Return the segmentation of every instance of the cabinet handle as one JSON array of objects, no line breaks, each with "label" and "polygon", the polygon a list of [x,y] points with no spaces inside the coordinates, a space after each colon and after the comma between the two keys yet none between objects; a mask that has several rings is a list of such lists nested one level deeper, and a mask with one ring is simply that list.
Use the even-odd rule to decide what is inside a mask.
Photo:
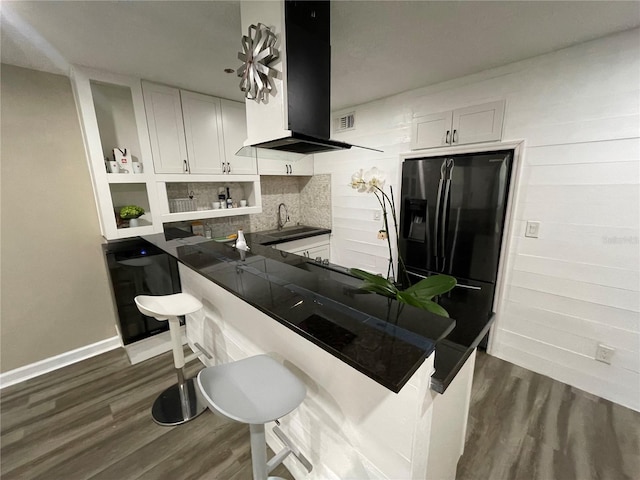
[{"label": "cabinet handle", "polygon": [[289,174],[292,174],[292,167],[289,163]]},{"label": "cabinet handle", "polygon": [[455,129],[453,130],[452,139],[452,143],[456,143],[457,142],[456,138],[457,134],[457,130]]},{"label": "cabinet handle", "polygon": [[188,162],[185,158],[185,160],[183,160],[184,164],[184,171],[185,173],[189,173],[189,167]]},{"label": "cabinet handle", "polygon": [[231,173],[231,168],[230,163],[227,162],[227,173],[231,174],[229,173]]},{"label": "cabinet handle", "polygon": [[222,172],[225,173],[226,173],[226,163],[224,162],[222,162]]},{"label": "cabinet handle", "polygon": [[445,144],[449,144],[449,140],[450,130],[448,130],[446,131]]},{"label": "cabinet handle", "polygon": [[285,164],[286,170],[286,174],[289,174],[289,165],[287,164]]}]

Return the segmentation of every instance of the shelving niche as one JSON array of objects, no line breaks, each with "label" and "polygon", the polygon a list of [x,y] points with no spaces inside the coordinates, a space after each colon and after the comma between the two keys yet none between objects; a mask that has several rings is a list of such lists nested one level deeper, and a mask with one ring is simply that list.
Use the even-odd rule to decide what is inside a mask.
[{"label": "shelving niche", "polygon": [[[116,239],[148,234],[162,231],[162,224],[158,215],[158,199],[155,182],[152,175],[153,167],[140,81],[135,79],[79,67],[73,67],[71,76],[74,94],[79,115],[102,233],[106,239]],[[142,164],[144,173],[108,173],[105,160],[113,160],[112,152],[115,147],[126,148],[131,152],[132,160]],[[127,222],[118,221],[117,214],[119,208],[126,205],[137,205],[145,209],[145,215],[139,219],[139,227],[129,228]]]},{"label": "shelving niche", "polygon": [[[253,214],[262,213],[261,194],[259,176],[235,175],[225,175],[224,178],[214,179],[210,176],[198,175],[190,175],[188,179],[183,180],[174,176],[158,176],[158,191],[162,208],[160,216],[163,223]],[[218,201],[218,195],[219,189],[225,189],[229,188],[231,196],[238,204],[238,208],[224,209],[213,209],[212,202]],[[191,194],[194,198],[186,211],[176,211],[173,201],[178,199],[187,200]],[[247,200],[247,207],[239,207],[240,200]],[[182,202],[184,206],[190,202]]]}]

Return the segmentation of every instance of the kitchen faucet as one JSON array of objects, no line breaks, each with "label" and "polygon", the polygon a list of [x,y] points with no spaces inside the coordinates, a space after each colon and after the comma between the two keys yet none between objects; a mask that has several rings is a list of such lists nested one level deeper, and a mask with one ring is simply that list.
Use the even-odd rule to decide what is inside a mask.
[{"label": "kitchen faucet", "polygon": [[[286,203],[281,203],[278,205],[277,214],[277,229],[280,231],[289,220],[288,210],[285,204]],[[281,209],[284,207],[285,214],[284,221],[282,219],[282,214]]]}]

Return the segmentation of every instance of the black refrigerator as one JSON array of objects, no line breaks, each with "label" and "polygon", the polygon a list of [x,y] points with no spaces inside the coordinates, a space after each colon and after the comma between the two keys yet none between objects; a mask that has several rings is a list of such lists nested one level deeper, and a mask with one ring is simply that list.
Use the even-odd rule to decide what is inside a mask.
[{"label": "black refrigerator", "polygon": [[431,275],[442,273],[456,277],[458,284],[453,290],[436,299],[456,322],[456,326],[446,340],[465,347],[476,346],[486,334],[488,321],[491,317],[502,241],[513,155],[513,151],[482,152],[482,153],[411,159],[404,161],[402,171],[400,234],[399,246],[411,284]]}]

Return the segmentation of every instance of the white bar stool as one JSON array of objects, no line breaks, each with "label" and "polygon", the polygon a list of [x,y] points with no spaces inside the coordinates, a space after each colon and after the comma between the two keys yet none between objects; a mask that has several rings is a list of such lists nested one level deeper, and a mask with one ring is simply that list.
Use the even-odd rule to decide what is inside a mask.
[{"label": "white bar stool", "polygon": [[268,462],[265,435],[265,423],[274,421],[279,425],[278,419],[296,409],[306,396],[306,389],[303,383],[286,368],[267,355],[257,355],[236,362],[205,368],[197,374],[197,384],[205,401],[213,412],[236,421],[249,424],[250,428],[253,480],[274,480],[281,477],[268,477],[269,473],[281,463],[292,452],[310,473],[312,465],[299,451],[277,425],[273,431],[286,446]]},{"label": "white bar stool", "polygon": [[152,416],[155,422],[161,425],[168,426],[179,425],[195,418],[205,410],[206,406],[197,393],[193,378],[185,380],[184,375],[185,360],[181,338],[179,316],[190,314],[203,308],[202,303],[192,296],[184,293],[171,294],[173,295],[155,296],[139,295],[134,300],[139,310],[142,314],[153,317],[160,321],[168,320],[172,345],[173,355],[178,382],[167,389],[155,400],[152,409]]}]

